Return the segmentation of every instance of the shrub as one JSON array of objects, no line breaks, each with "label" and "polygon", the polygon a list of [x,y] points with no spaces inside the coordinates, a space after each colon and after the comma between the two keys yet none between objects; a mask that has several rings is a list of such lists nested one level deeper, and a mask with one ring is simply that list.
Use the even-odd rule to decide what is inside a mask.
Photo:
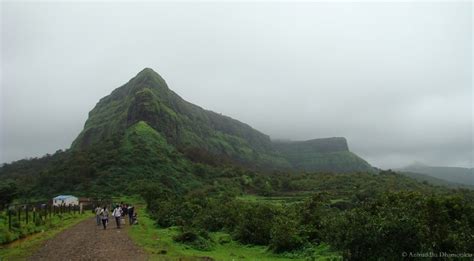
[{"label": "shrub", "polygon": [[427,196],[410,192],[400,192],[398,193],[388,193],[376,199],[361,203],[356,207],[346,212],[342,216],[332,219],[328,224],[326,236],[328,242],[333,246],[342,250],[345,258],[357,260],[365,260],[377,257],[384,259],[392,259],[399,256],[404,252],[431,252],[436,253],[443,252],[450,253],[471,251],[474,245],[473,230],[473,206],[464,199],[444,196]]},{"label": "shrub", "polygon": [[242,203],[238,202],[232,198],[224,197],[219,198],[210,198],[207,205],[196,219],[194,225],[211,232],[216,231],[224,230],[233,231],[237,225],[239,221],[239,215]]},{"label": "shrub", "polygon": [[277,253],[296,250],[301,247],[304,241],[300,234],[301,233],[300,228],[297,217],[294,213],[289,211],[281,213],[275,217],[271,231],[271,239],[269,245],[270,249]]},{"label": "shrub", "polygon": [[272,225],[274,219],[276,215],[275,207],[267,204],[251,204],[241,209],[242,212],[241,217],[235,231],[235,238],[239,241],[245,244],[249,244],[266,245],[270,242]]},{"label": "shrub", "polygon": [[212,241],[207,232],[203,231],[198,232],[193,230],[183,230],[181,233],[173,237],[173,240],[190,246],[196,249],[203,250],[211,250],[213,246],[213,245]]}]

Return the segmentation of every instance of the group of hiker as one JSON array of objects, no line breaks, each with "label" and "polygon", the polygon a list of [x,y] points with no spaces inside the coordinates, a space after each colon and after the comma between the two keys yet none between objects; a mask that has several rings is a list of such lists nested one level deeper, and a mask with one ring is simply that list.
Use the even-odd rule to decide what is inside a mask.
[{"label": "group of hiker", "polygon": [[[134,206],[127,204],[122,203],[120,204],[115,204],[115,205],[111,214],[115,220],[116,224],[116,228],[120,228],[123,223],[124,226],[127,215],[129,220],[129,225],[138,224],[137,213]],[[109,216],[110,214],[107,206],[102,207],[98,206],[94,209],[96,216],[97,226],[100,226],[102,224],[104,230],[106,229],[109,221]]]}]

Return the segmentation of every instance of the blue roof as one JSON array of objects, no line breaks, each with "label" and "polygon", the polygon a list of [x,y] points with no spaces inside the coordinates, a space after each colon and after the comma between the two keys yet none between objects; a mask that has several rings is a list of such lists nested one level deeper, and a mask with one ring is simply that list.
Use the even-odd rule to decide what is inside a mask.
[{"label": "blue roof", "polygon": [[71,198],[77,198],[71,195],[60,195],[54,198],[55,199],[64,200],[65,199],[73,197]]}]

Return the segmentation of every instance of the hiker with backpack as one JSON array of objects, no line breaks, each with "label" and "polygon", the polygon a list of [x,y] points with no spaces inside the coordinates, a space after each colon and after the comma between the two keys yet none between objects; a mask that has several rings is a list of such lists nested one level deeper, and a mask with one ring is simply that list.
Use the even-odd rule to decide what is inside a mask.
[{"label": "hiker with backpack", "polygon": [[109,211],[108,211],[106,206],[103,207],[105,208],[102,208],[100,212],[100,216],[102,221],[103,229],[105,230],[107,226],[108,222]]},{"label": "hiker with backpack", "polygon": [[100,213],[101,215],[102,207],[101,209],[98,205],[95,209],[96,219],[97,226],[100,226],[101,224],[101,218]]},{"label": "hiker with backpack", "polygon": [[120,228],[121,219],[123,211],[122,210],[120,206],[121,205],[116,205],[115,209],[114,209],[112,214],[115,218],[116,224],[116,228]]}]

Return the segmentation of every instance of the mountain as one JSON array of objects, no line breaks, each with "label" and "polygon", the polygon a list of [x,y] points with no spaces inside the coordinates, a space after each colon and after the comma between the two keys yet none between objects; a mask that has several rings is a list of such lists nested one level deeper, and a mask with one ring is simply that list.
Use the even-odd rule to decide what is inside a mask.
[{"label": "mountain", "polygon": [[335,172],[366,171],[371,170],[371,166],[366,162],[348,150],[347,142],[342,138],[319,139],[302,142],[272,142],[269,136],[258,131],[246,124],[231,118],[202,108],[186,101],[169,89],[164,79],[151,69],[147,68],[139,73],[126,84],[113,91],[110,95],[102,98],[91,112],[83,130],[73,143],[71,149],[76,150],[84,149],[111,138],[123,136],[127,129],[142,121],[164,137],[167,143],[192,159],[213,158],[217,157],[222,161],[231,162],[258,168],[271,169],[294,169],[312,171],[331,171]]},{"label": "mountain", "polygon": [[218,155],[225,160],[231,160],[241,163],[257,163],[262,166],[290,167],[286,160],[272,152],[270,137],[245,124],[231,118],[201,108],[186,101],[169,89],[163,78],[151,69],[146,68],[124,85],[113,91],[110,95],[102,98],[91,112],[83,130],[73,143],[71,149],[76,150],[84,149],[101,142],[105,139],[123,136],[127,129],[139,122],[144,122],[164,137],[168,143],[184,153],[199,157],[197,154],[205,154]]},{"label": "mountain", "polygon": [[399,171],[423,174],[432,177],[442,180],[463,185],[474,186],[474,168],[451,167],[435,166],[431,166],[425,165],[421,163],[415,163],[410,165],[403,168],[399,169]]},{"label": "mountain", "polygon": [[[164,79],[151,69],[145,68],[128,82],[100,100],[91,111],[82,131],[72,143],[71,148],[65,151],[60,150],[52,155],[9,163],[0,168],[0,176],[2,180],[11,179],[16,182],[25,194],[32,192],[31,197],[46,195],[57,192],[65,193],[80,192],[86,194],[113,192],[117,186],[133,189],[140,189],[151,181],[158,182],[172,191],[186,190],[187,186],[198,187],[203,185],[203,180],[217,182],[217,177],[224,175],[236,175],[242,179],[235,182],[244,184],[248,182],[246,171],[256,171],[271,172],[275,170],[286,172],[299,171],[326,172],[345,172],[372,171],[372,167],[365,161],[349,151],[345,138],[318,139],[299,142],[284,142],[272,141],[270,137],[237,120],[202,108],[186,101],[169,89]],[[268,182],[256,181],[260,186],[267,187]],[[234,168],[245,169],[245,171],[235,171]]]}]

